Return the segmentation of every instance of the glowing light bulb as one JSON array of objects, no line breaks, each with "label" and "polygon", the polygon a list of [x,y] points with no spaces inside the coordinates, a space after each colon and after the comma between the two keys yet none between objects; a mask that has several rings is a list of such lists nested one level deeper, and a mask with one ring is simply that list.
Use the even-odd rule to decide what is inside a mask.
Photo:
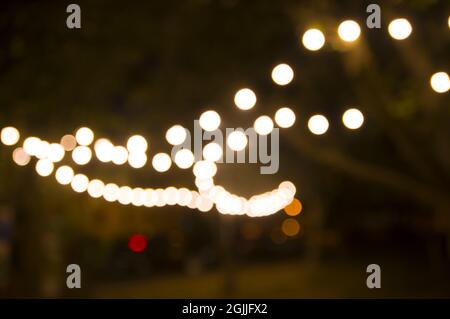
[{"label": "glowing light bulb", "polygon": [[180,149],[175,155],[174,161],[177,166],[182,169],[186,169],[192,166],[194,162],[195,159],[193,154],[190,150],[186,149]]},{"label": "glowing light bulb", "polygon": [[88,185],[87,191],[90,196],[94,198],[99,198],[103,196],[104,189],[105,187],[104,183],[100,180],[96,179],[92,180],[91,180]]},{"label": "glowing light bulb", "polygon": [[25,151],[27,153],[32,156],[35,156],[38,152],[41,144],[41,140],[39,138],[35,137],[28,137],[30,138],[26,138],[23,144],[23,148]]},{"label": "glowing light bulb", "polygon": [[160,188],[159,188],[155,190],[156,198],[155,206],[156,205],[158,207],[162,207],[166,205],[165,199],[164,190]]},{"label": "glowing light bulb", "polygon": [[357,129],[361,127],[364,121],[364,117],[362,113],[362,112],[355,108],[351,108],[344,112],[342,119],[343,122],[346,127],[350,129]]},{"label": "glowing light bulb", "polygon": [[346,42],[351,42],[356,41],[359,37],[361,33],[361,29],[358,23],[352,20],[346,20],[339,25],[338,30],[338,34],[341,39]]},{"label": "glowing light bulb", "polygon": [[186,188],[181,188],[179,189],[178,190],[178,205],[182,206],[186,206],[191,202],[192,198],[192,196],[191,191],[190,191]]},{"label": "glowing light bulb", "polygon": [[296,192],[296,188],[294,184],[292,182],[288,181],[284,181],[279,185],[279,189],[285,189],[289,190],[292,194],[292,196],[294,196]]},{"label": "glowing light bulb", "polygon": [[114,145],[107,139],[103,138],[96,140],[94,147],[95,153],[99,161],[106,163],[112,161],[114,149]]},{"label": "glowing light bulb", "polygon": [[438,72],[434,74],[433,74],[430,80],[430,84],[433,90],[438,93],[443,93],[447,92],[450,88],[450,80],[449,75],[445,72]]},{"label": "glowing light bulb", "polygon": [[86,175],[80,174],[78,174],[74,176],[71,183],[71,186],[74,191],[78,193],[81,193],[87,190],[89,184],[89,180]]},{"label": "glowing light bulb", "polygon": [[214,162],[204,161],[199,161],[195,163],[193,170],[194,175],[198,178],[203,179],[205,179],[213,177],[217,172],[217,167],[215,163]]},{"label": "glowing light bulb", "polygon": [[178,202],[179,198],[178,190],[174,187],[169,187],[164,190],[164,200],[167,204],[168,205],[174,205]]},{"label": "glowing light bulb", "polygon": [[186,129],[180,125],[173,125],[166,133],[166,140],[172,145],[179,145],[183,143],[186,139],[187,135]]},{"label": "glowing light bulb", "polygon": [[287,107],[283,107],[278,110],[277,111],[275,115],[275,121],[278,126],[282,128],[288,128],[292,126],[295,122],[296,118],[295,114],[291,109]]},{"label": "glowing light bulb", "polygon": [[203,130],[208,131],[213,131],[217,130],[220,125],[221,121],[220,115],[216,112],[211,110],[202,113],[199,119],[199,124]]},{"label": "glowing light bulb", "polygon": [[303,34],[302,41],[303,45],[309,50],[314,51],[316,51],[322,48],[325,42],[325,38],[323,32],[317,29],[309,29]]},{"label": "glowing light bulb", "polygon": [[74,172],[72,168],[68,166],[62,166],[58,168],[55,174],[55,175],[57,182],[63,185],[67,185],[71,183],[73,179],[74,175]]},{"label": "glowing light bulb", "polygon": [[273,68],[271,75],[272,76],[272,80],[277,84],[283,86],[288,84],[293,80],[294,76],[294,72],[293,70],[289,65],[285,64],[280,64]]},{"label": "glowing light bulb", "polygon": [[144,189],[137,187],[139,188],[134,188],[132,191],[131,198],[131,202],[133,206],[135,206],[139,207],[144,205],[145,204],[146,196],[146,192]]},{"label": "glowing light bulb", "polygon": [[233,131],[233,132],[229,134],[227,139],[227,143],[230,148],[231,149],[235,151],[240,151],[244,149],[247,145],[248,141],[246,135],[241,131]]},{"label": "glowing light bulb", "polygon": [[156,204],[157,200],[157,196],[155,191],[152,189],[146,189],[145,192],[145,198],[144,205],[147,207],[152,207]]},{"label": "glowing light bulb", "polygon": [[203,149],[203,158],[208,161],[214,162],[218,161],[222,158],[223,152],[222,147],[218,144],[214,142],[211,142],[206,145]]},{"label": "glowing light bulb", "polygon": [[147,157],[145,153],[139,152],[130,152],[128,156],[128,162],[130,166],[137,169],[140,168],[144,167],[147,161]]},{"label": "glowing light bulb", "polygon": [[266,135],[270,134],[273,130],[274,125],[272,119],[269,117],[264,115],[257,118],[254,123],[254,128],[257,133],[261,135]]},{"label": "glowing light bulb", "polygon": [[117,201],[119,192],[119,188],[116,184],[112,183],[110,183],[106,185],[105,186],[103,193],[103,197],[106,201],[111,202]]},{"label": "glowing light bulb", "polygon": [[211,210],[213,206],[213,202],[207,197],[205,196],[198,196],[196,200],[196,206],[198,210],[202,212],[206,212]]},{"label": "glowing light bulb", "polygon": [[67,134],[62,137],[60,143],[62,147],[63,147],[65,151],[71,151],[77,146],[77,142],[75,137],[73,135]]},{"label": "glowing light bulb", "polygon": [[48,158],[49,154],[50,145],[47,141],[43,141],[41,140],[38,145],[36,149],[35,156],[39,159],[43,159]]},{"label": "glowing light bulb", "polygon": [[400,19],[396,19],[390,22],[388,26],[388,31],[392,38],[393,38],[397,40],[403,40],[409,37],[412,31],[412,27],[410,23],[407,19],[401,18]]},{"label": "glowing light bulb", "polygon": [[50,175],[53,171],[54,167],[53,163],[50,160],[46,159],[40,159],[36,164],[36,172],[41,176],[46,177]]},{"label": "glowing light bulb", "polygon": [[127,142],[127,148],[130,153],[135,153],[133,152],[140,153],[145,153],[148,147],[148,144],[146,140],[143,136],[139,135],[134,135],[129,138]]},{"label": "glowing light bulb", "polygon": [[211,178],[201,179],[203,178],[196,178],[195,180],[195,184],[199,190],[200,191],[205,191],[211,189],[214,185],[213,179]]},{"label": "glowing light bulb", "polygon": [[1,130],[1,140],[3,144],[9,146],[14,145],[18,142],[20,138],[20,134],[18,130],[16,128],[12,127],[6,127]]},{"label": "glowing light bulb", "polygon": [[126,148],[122,146],[115,146],[112,153],[112,162],[117,165],[122,165],[126,163],[128,159],[129,154]]},{"label": "glowing light bulb", "polygon": [[77,141],[79,145],[86,146],[90,145],[93,142],[94,138],[94,134],[92,130],[86,127],[81,127],[83,128],[78,129],[75,135],[76,141]]},{"label": "glowing light bulb", "polygon": [[328,121],[325,116],[321,115],[314,115],[309,119],[308,123],[308,127],[311,132],[316,135],[321,135],[325,133],[328,129],[329,125]]},{"label": "glowing light bulb", "polygon": [[30,162],[31,158],[29,154],[25,152],[23,148],[19,147],[14,150],[12,156],[13,160],[17,165],[21,166],[25,166]]},{"label": "glowing light bulb", "polygon": [[48,159],[53,162],[59,162],[64,158],[65,154],[64,148],[59,144],[57,143],[53,143],[49,145],[48,154]]},{"label": "glowing light bulb", "polygon": [[239,109],[244,110],[248,110],[252,108],[253,108],[256,103],[257,99],[255,94],[252,90],[247,88],[243,88],[236,93],[234,99],[235,104]]},{"label": "glowing light bulb", "polygon": [[123,186],[119,188],[118,196],[118,200],[120,204],[125,205],[127,205],[131,203],[132,199],[132,189],[128,186]]},{"label": "glowing light bulb", "polygon": [[90,162],[90,161],[92,157],[92,152],[89,147],[83,146],[77,146],[72,152],[72,158],[75,163],[79,165],[85,165]]},{"label": "glowing light bulb", "polygon": [[154,169],[159,172],[165,172],[170,169],[172,163],[171,159],[169,155],[165,153],[158,153],[153,157],[152,164]]}]

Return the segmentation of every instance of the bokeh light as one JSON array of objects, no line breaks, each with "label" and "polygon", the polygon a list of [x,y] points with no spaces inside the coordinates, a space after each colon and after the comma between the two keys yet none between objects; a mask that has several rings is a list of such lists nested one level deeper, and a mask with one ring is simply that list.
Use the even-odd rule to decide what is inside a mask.
[{"label": "bokeh light", "polygon": [[114,146],[108,139],[102,138],[96,141],[94,146],[95,154],[99,161],[106,163],[112,161],[114,150]]},{"label": "bokeh light", "polygon": [[242,131],[232,131],[228,136],[227,140],[227,144],[230,148],[232,150],[236,151],[240,151],[242,150],[246,147],[248,142],[247,137]]},{"label": "bokeh light", "polygon": [[203,149],[203,157],[205,160],[214,162],[218,161],[222,158],[223,152],[223,151],[222,147],[218,144],[214,142],[211,142],[206,145]]},{"label": "bokeh light", "polygon": [[268,116],[264,115],[257,118],[254,123],[254,128],[257,133],[261,135],[266,135],[270,134],[273,130],[274,126],[272,119]]},{"label": "bokeh light", "polygon": [[288,218],[283,221],[281,229],[285,235],[291,237],[295,236],[299,233],[300,229],[300,225],[295,219],[291,218]]},{"label": "bokeh light", "polygon": [[78,144],[83,146],[87,146],[91,144],[93,142],[94,138],[94,134],[92,130],[86,127],[82,127],[76,131],[75,137]]},{"label": "bokeh light", "polygon": [[217,130],[220,125],[221,121],[220,115],[216,112],[212,110],[210,110],[203,113],[202,113],[199,119],[199,124],[203,130],[208,131],[213,131]]},{"label": "bokeh light", "polygon": [[18,142],[20,138],[20,134],[18,130],[16,128],[12,127],[6,127],[2,129],[0,134],[1,136],[1,142],[5,145],[9,146],[14,145]]},{"label": "bokeh light", "polygon": [[215,163],[214,162],[204,161],[199,161],[195,163],[193,170],[194,175],[198,178],[203,179],[212,178],[217,172],[217,167]]},{"label": "bokeh light", "polygon": [[143,252],[146,248],[147,246],[147,242],[146,238],[142,235],[138,234],[135,234],[130,237],[128,242],[128,246],[131,251],[135,253],[139,253]]},{"label": "bokeh light", "polygon": [[89,195],[94,198],[99,198],[103,196],[104,189],[105,187],[104,183],[101,180],[95,179],[89,182],[87,190]]},{"label": "bokeh light", "polygon": [[182,169],[186,169],[192,166],[194,162],[195,159],[193,153],[188,149],[180,149],[175,155],[174,161],[177,166]]},{"label": "bokeh light", "polygon": [[23,148],[29,155],[34,156],[38,153],[41,144],[41,140],[39,138],[35,137],[29,137],[25,139],[23,144]]},{"label": "bokeh light", "polygon": [[166,139],[170,145],[179,145],[181,144],[185,141],[187,136],[186,129],[180,125],[173,125],[166,133]]},{"label": "bokeh light", "polygon": [[284,207],[284,210],[287,215],[292,216],[297,216],[302,210],[302,205],[300,201],[296,198],[294,198],[291,203]]},{"label": "bokeh light", "polygon": [[78,193],[81,193],[87,190],[89,184],[89,180],[88,177],[83,174],[78,174],[74,176],[71,182],[71,186],[74,191]]},{"label": "bokeh light", "polygon": [[433,74],[430,80],[430,84],[433,90],[438,93],[443,93],[447,92],[450,88],[450,80],[449,75],[445,72],[438,72],[434,74]]},{"label": "bokeh light", "polygon": [[293,80],[294,76],[294,72],[292,68],[287,64],[282,63],[284,64],[280,64],[273,68],[271,75],[272,76],[272,80],[277,84],[283,86],[288,84]]},{"label": "bokeh light", "polygon": [[148,147],[148,144],[146,140],[143,136],[139,135],[133,135],[128,139],[127,144],[127,148],[130,153],[145,153]]},{"label": "bokeh light", "polygon": [[325,37],[321,30],[315,29],[309,29],[303,34],[302,41],[303,45],[309,50],[314,51],[316,51],[322,48],[325,43]]},{"label": "bokeh light", "polygon": [[329,123],[326,117],[322,115],[314,115],[309,119],[308,123],[308,127],[311,132],[316,135],[320,135],[325,134],[329,127]]},{"label": "bokeh light", "polygon": [[65,151],[63,147],[59,144],[57,143],[53,143],[49,145],[48,154],[48,159],[53,162],[59,162],[63,159],[65,155]]},{"label": "bokeh light", "polygon": [[39,175],[44,177],[48,176],[52,173],[54,169],[54,165],[50,160],[46,159],[40,159],[36,164],[36,171]]},{"label": "bokeh light", "polygon": [[410,23],[407,19],[401,18],[393,20],[389,23],[388,27],[388,31],[392,38],[396,39],[397,40],[403,40],[409,37],[412,31],[412,27]]},{"label": "bokeh light", "polygon": [[244,110],[248,110],[254,107],[256,103],[257,99],[255,94],[251,89],[247,88],[243,88],[238,91],[235,95],[234,100],[235,104],[239,109]]},{"label": "bokeh light", "polygon": [[352,20],[347,20],[340,23],[340,24],[338,28],[338,34],[341,39],[346,42],[351,42],[356,41],[359,37],[361,33],[361,29],[358,23]]},{"label": "bokeh light", "polygon": [[147,156],[145,153],[141,152],[130,152],[128,156],[128,162],[131,167],[138,169],[144,167],[147,162]]},{"label": "bokeh light", "polygon": [[364,117],[361,111],[355,108],[352,108],[345,111],[342,117],[343,124],[348,128],[351,129],[357,129],[361,127],[364,121]]},{"label": "bokeh light", "polygon": [[67,134],[62,137],[60,141],[61,146],[63,147],[65,151],[71,151],[77,146],[77,142],[75,137],[73,135],[69,134]]},{"label": "bokeh light", "polygon": [[30,155],[26,152],[24,150],[22,147],[17,147],[13,152],[12,156],[13,160],[17,165],[21,166],[25,166],[29,163],[31,159]]},{"label": "bokeh light", "polygon": [[288,128],[292,126],[295,122],[296,118],[295,113],[291,109],[287,107],[283,107],[283,108],[278,109],[275,115],[275,121],[278,126],[282,128]]},{"label": "bokeh light", "polygon": [[75,163],[79,165],[85,165],[90,162],[90,161],[92,157],[92,152],[89,147],[83,146],[77,146],[72,152],[72,158]]},{"label": "bokeh light", "polygon": [[159,153],[155,155],[152,160],[152,165],[155,170],[159,172],[165,172],[170,169],[172,162],[172,161],[169,155],[165,153]]},{"label": "bokeh light", "polygon": [[68,166],[65,165],[60,167],[56,170],[55,177],[58,183],[59,183],[62,185],[67,185],[71,183],[73,179],[74,175],[74,172],[72,168]]},{"label": "bokeh light", "polygon": [[112,162],[117,165],[122,165],[126,163],[128,159],[128,155],[129,155],[128,151],[125,147],[121,146],[115,146],[112,153]]}]

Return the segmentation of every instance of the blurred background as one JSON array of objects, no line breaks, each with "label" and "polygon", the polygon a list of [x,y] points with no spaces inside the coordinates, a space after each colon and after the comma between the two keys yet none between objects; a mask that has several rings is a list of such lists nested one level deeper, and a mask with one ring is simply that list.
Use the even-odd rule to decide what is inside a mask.
[{"label": "blurred background", "polygon": [[[450,5],[449,1],[426,0],[377,2],[381,7],[381,29],[369,29],[365,26],[367,1],[253,1],[231,0],[148,1],[77,1],[81,8],[82,29],[66,28],[68,1],[12,1],[0,3],[0,126],[16,126],[24,136],[38,136],[54,142],[83,125],[92,128],[97,134],[123,144],[130,135],[141,134],[149,139],[149,155],[168,150],[163,134],[174,123],[189,126],[205,109],[216,108],[227,127],[251,127],[256,114],[272,114],[281,106],[290,106],[298,116],[294,127],[280,132],[280,171],[274,175],[260,175],[258,165],[220,165],[216,182],[246,196],[272,189],[283,180],[292,180],[297,187],[297,207],[268,217],[223,216],[215,210],[205,213],[176,206],[158,208],[132,207],[96,200],[57,184],[54,177],[42,178],[35,173],[33,161],[21,168],[13,163],[11,147],[0,147],[0,297],[175,298],[217,297],[324,298],[361,297],[450,297],[450,113],[448,93],[439,94],[430,87],[430,78],[436,71],[449,71],[450,31],[448,23]],[[195,188],[191,171],[174,169],[162,174],[147,168],[114,167],[94,161],[78,170],[90,176],[122,184],[147,187],[168,186]],[[252,112],[237,111],[232,101],[236,90],[251,86],[259,100]],[[360,38],[352,44],[344,44],[335,33],[340,22],[347,19],[356,20],[362,28]],[[404,42],[393,39],[388,32],[388,22],[397,17],[408,18],[414,31]],[[327,40],[322,50],[307,51],[300,41],[304,32],[313,26],[322,30]],[[294,82],[286,86],[275,86],[269,74],[278,63],[288,63],[295,72]],[[365,121],[359,130],[349,130],[342,124],[341,115],[348,107],[356,107],[364,113]],[[326,115],[331,125],[325,135],[313,135],[307,128],[308,117],[318,113]],[[66,288],[66,265],[76,263],[82,268],[82,289]],[[366,288],[366,266],[374,263],[381,266],[381,289]],[[139,233],[147,239],[147,246],[140,254],[129,249],[129,239]]]}]

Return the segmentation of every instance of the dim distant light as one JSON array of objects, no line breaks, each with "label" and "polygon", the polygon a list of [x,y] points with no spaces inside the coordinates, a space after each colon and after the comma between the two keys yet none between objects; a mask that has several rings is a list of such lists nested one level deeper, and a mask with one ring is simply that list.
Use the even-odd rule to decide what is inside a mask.
[{"label": "dim distant light", "polygon": [[341,39],[346,42],[351,42],[355,41],[359,38],[361,31],[361,29],[358,23],[352,20],[346,20],[339,25],[338,30],[338,34]]},{"label": "dim distant light", "polygon": [[122,146],[115,146],[112,153],[112,162],[117,165],[122,165],[126,163],[127,162],[129,153],[128,152],[126,148]]},{"label": "dim distant light", "polygon": [[314,115],[309,119],[308,123],[308,127],[311,132],[316,135],[320,135],[325,134],[329,127],[329,125],[328,121],[325,116],[321,115]]},{"label": "dim distant light", "polygon": [[361,127],[364,121],[364,117],[362,113],[362,112],[355,108],[351,108],[344,112],[343,117],[342,115],[342,120],[345,126],[350,129],[357,129]]},{"label": "dim distant light", "polygon": [[430,80],[430,84],[433,90],[438,93],[443,93],[447,92],[450,88],[450,80],[449,75],[445,72],[438,72],[434,74],[433,74]]},{"label": "dim distant light", "polygon": [[388,26],[388,31],[392,38],[396,39],[397,40],[403,40],[409,37],[412,32],[412,27],[410,23],[407,19],[401,18],[400,19],[396,19],[390,22]]},{"label": "dim distant light", "polygon": [[279,85],[282,86],[289,84],[293,79],[294,77],[294,72],[292,68],[287,64],[282,63],[284,64],[280,64],[273,68],[271,75],[274,82]]},{"label": "dim distant light", "polygon": [[300,225],[299,224],[296,220],[292,218],[287,218],[289,219],[284,220],[282,224],[282,230],[285,235],[291,237],[295,236],[299,233],[300,229]]},{"label": "dim distant light", "polygon": [[248,110],[254,107],[256,103],[257,99],[255,94],[251,89],[247,88],[243,88],[236,93],[234,99],[235,104],[239,109],[244,110]]},{"label": "dim distant light", "polygon": [[309,50],[314,51],[316,51],[322,48],[325,43],[325,37],[321,30],[315,29],[309,29],[303,34],[302,41],[303,45]]}]

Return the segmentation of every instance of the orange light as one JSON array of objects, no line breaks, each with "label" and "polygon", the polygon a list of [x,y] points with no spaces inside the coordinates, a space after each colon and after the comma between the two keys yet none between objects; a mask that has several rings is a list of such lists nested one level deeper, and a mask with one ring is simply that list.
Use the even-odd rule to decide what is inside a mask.
[{"label": "orange light", "polygon": [[302,205],[300,201],[296,198],[294,198],[292,202],[284,208],[285,213],[290,216],[297,216],[302,210]]},{"label": "orange light", "polygon": [[299,232],[300,230],[300,226],[298,222],[295,219],[289,218],[285,220],[284,220],[282,224],[282,230],[284,234],[291,237],[296,236]]}]

